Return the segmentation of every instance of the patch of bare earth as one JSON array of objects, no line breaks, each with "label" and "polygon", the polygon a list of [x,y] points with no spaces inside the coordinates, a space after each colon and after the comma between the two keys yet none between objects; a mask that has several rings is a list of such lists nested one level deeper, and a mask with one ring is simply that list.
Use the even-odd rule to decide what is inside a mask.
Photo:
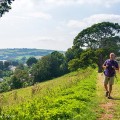
[{"label": "patch of bare earth", "polygon": [[104,104],[101,104],[100,107],[104,110],[104,114],[103,112],[99,120],[112,120],[114,111],[113,107],[114,105],[114,103],[110,101]]}]

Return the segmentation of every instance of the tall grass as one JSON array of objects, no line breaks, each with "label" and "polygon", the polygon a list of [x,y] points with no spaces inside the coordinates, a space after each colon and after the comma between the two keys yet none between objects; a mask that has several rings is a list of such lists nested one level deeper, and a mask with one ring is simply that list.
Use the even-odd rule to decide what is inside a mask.
[{"label": "tall grass", "polygon": [[17,90],[3,94],[0,95],[0,120],[8,120],[6,119],[13,120],[96,120],[97,115],[94,109],[95,109],[97,104],[96,97],[96,79],[97,73],[94,69],[89,68],[85,70],[81,70],[74,72],[73,72],[62,77],[46,82],[39,84],[34,85],[34,86],[23,89]]}]

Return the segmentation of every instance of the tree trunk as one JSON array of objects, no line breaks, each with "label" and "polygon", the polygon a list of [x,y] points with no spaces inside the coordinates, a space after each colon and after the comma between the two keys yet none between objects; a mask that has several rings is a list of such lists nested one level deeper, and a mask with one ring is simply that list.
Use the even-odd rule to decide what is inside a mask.
[{"label": "tree trunk", "polygon": [[101,73],[103,70],[102,66],[104,62],[103,57],[102,53],[101,55],[100,53],[98,60],[98,73]]},{"label": "tree trunk", "polygon": [[104,70],[103,69],[101,64],[99,67],[98,65],[98,73],[100,73]]}]

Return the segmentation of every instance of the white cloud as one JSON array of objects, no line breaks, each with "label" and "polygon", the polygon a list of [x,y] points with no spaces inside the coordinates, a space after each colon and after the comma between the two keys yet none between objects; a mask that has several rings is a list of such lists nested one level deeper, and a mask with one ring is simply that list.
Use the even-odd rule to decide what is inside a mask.
[{"label": "white cloud", "polygon": [[77,28],[83,27],[86,26],[85,22],[76,20],[70,20],[67,25],[68,27]]},{"label": "white cloud", "polygon": [[50,37],[42,36],[35,39],[38,39],[34,41],[36,42],[42,42],[51,41],[55,41],[54,38]]},{"label": "white cloud", "polygon": [[20,0],[18,1],[14,1],[12,4],[12,8],[9,13],[5,13],[5,16],[4,14],[3,19],[11,19],[15,21],[17,20],[15,19],[25,19],[23,20],[33,18],[38,18],[46,20],[53,18],[51,17],[53,16],[48,13],[44,11],[36,9],[37,4],[40,8],[41,7],[39,3],[36,1],[36,3],[32,2],[35,0]]},{"label": "white cloud", "polygon": [[84,20],[89,22],[87,23],[91,23],[94,22],[92,23],[96,22],[94,23],[99,22],[105,21],[114,22],[118,22],[119,24],[120,20],[120,15],[110,14],[95,14],[97,15],[93,15],[88,18],[87,18]]},{"label": "white cloud", "polygon": [[82,20],[70,20],[67,25],[68,27],[73,28],[81,28],[81,29],[91,26],[93,24],[101,22],[109,22],[120,23],[120,15],[108,14],[95,14],[97,15],[93,15],[87,18],[85,18]]},{"label": "white cloud", "polygon": [[42,20],[47,20],[52,19],[52,15],[49,14],[44,12],[33,12],[29,13],[30,12],[26,13],[25,15],[25,13],[17,15],[18,14],[14,15],[5,15],[2,19],[6,20],[10,19],[8,20],[15,21],[28,20],[32,18],[32,19],[39,18]]},{"label": "white cloud", "polygon": [[46,37],[45,36],[36,38],[38,40],[33,40],[33,43],[36,48],[40,48],[44,49],[48,48],[46,49],[58,50],[62,50],[66,51],[71,45],[72,47],[72,41],[73,40],[69,41],[64,38],[59,39],[61,38],[60,37],[56,37],[52,38],[53,37]]},{"label": "white cloud", "polygon": [[27,16],[31,17],[38,18],[46,19],[47,20],[52,18],[53,17],[49,14],[42,12],[33,12],[35,13],[31,13]]},{"label": "white cloud", "polygon": [[18,5],[16,7],[20,8],[25,7],[27,9],[31,8],[33,7],[34,9],[39,8],[43,8],[45,5],[47,10],[48,9],[47,7],[51,8],[51,6],[54,7],[56,7],[56,5],[60,6],[67,5],[100,5],[104,6],[109,7],[114,4],[119,4],[120,2],[120,0],[19,0],[18,4],[16,0],[14,3],[13,1],[14,5]]},{"label": "white cloud", "polygon": [[86,3],[90,3],[93,4],[91,3],[100,4],[104,2],[109,3],[109,4],[116,3],[120,2],[120,0],[105,0],[107,1],[101,0],[58,0],[60,1],[56,0],[42,0],[45,1],[47,3],[52,3],[61,4],[59,3],[63,4],[68,3],[74,3],[72,2],[82,4]]},{"label": "white cloud", "polygon": [[[120,0],[20,0],[18,1],[14,1],[12,5],[12,9],[9,14],[11,13],[11,14],[16,15],[22,18],[26,16],[29,17],[27,16],[28,14],[30,18],[30,16],[36,18],[51,19],[53,15],[49,14],[49,8],[53,8],[57,6],[70,5],[89,5],[89,4],[93,6],[96,5],[100,5],[108,7],[112,6],[111,5],[120,3]],[[71,21],[71,24],[73,24],[73,21]],[[26,15],[25,13],[27,13],[27,15]],[[11,15],[7,15],[9,16]]]},{"label": "white cloud", "polygon": [[[98,5],[102,5],[108,7],[112,6],[111,5],[120,3],[120,0],[58,0],[60,1],[56,0],[40,0],[42,1],[37,2],[41,4],[42,3],[50,4],[57,5],[70,5],[77,4],[84,5],[82,4],[86,5],[84,4]],[[35,2],[37,1],[35,0],[34,0]]]}]

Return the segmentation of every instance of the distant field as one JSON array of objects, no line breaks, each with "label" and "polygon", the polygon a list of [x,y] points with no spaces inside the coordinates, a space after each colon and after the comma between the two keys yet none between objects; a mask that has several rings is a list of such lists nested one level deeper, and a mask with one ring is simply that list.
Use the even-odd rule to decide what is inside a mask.
[{"label": "distant field", "polygon": [[38,59],[42,57],[43,56],[36,56],[32,55],[32,56],[31,55],[27,55],[25,56],[19,56],[14,59],[19,60],[20,60],[24,57],[26,57],[26,59],[30,58],[30,57],[34,56],[35,57]]},{"label": "distant field", "polygon": [[[28,58],[32,56],[44,56],[49,54],[53,52],[55,50],[50,50],[36,49],[31,49],[23,48],[19,49],[15,48],[16,49],[0,49],[0,60],[5,60],[16,59],[20,59],[24,57]],[[62,51],[61,51],[59,52],[64,52]]]},{"label": "distant field", "polygon": [[89,68],[85,70],[81,70],[74,72],[70,73],[61,77],[35,85],[34,86],[5,93],[1,94],[0,95],[0,120],[7,120],[5,119],[14,120],[96,120],[97,117],[96,112],[96,106],[98,105],[96,95],[96,84],[97,74],[96,70],[94,70],[90,68]]}]

